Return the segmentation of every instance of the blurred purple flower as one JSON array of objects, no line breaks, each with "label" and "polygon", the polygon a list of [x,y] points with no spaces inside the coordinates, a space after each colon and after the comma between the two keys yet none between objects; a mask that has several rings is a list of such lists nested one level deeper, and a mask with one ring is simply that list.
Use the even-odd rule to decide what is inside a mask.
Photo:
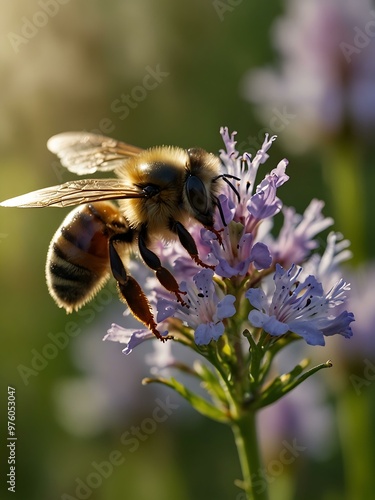
[{"label": "blurred purple flower", "polygon": [[348,247],[350,246],[350,242],[344,238],[340,233],[330,232],[327,237],[327,245],[322,255],[315,253],[304,263],[303,270],[303,275],[312,274],[320,281],[325,289],[330,289],[340,278],[342,273],[340,267],[341,264],[351,258],[352,254]]},{"label": "blurred purple flower", "polygon": [[356,340],[353,344],[347,345],[344,343],[335,343],[334,349],[336,353],[341,353],[343,360],[347,365],[352,366],[355,364],[363,364],[364,359],[374,360],[375,352],[375,338],[374,334],[375,316],[374,298],[375,278],[375,262],[371,261],[364,264],[358,269],[353,270],[350,274],[351,286],[351,293],[348,299],[348,306],[355,312],[356,320],[353,326],[353,330]]},{"label": "blurred purple flower", "polygon": [[313,249],[317,248],[318,244],[313,238],[319,233],[328,227],[333,224],[333,219],[322,215],[321,211],[324,205],[322,201],[313,199],[306,209],[303,215],[296,214],[295,209],[291,207],[285,207],[283,211],[284,218],[284,222],[277,239],[272,242],[268,243],[270,250],[275,261],[279,263],[284,267],[291,267],[289,265],[302,263],[306,259]]},{"label": "blurred purple flower", "polygon": [[287,140],[290,147],[302,150],[337,136],[350,124],[357,136],[368,133],[372,134],[375,123],[375,44],[373,40],[373,30],[375,23],[375,12],[370,0],[286,0],[286,14],[275,23],[273,30],[273,42],[281,56],[280,70],[268,68],[264,69],[250,70],[243,82],[243,93],[246,98],[259,106],[259,110],[265,122],[270,124],[270,131],[274,133],[283,131],[281,138]]}]

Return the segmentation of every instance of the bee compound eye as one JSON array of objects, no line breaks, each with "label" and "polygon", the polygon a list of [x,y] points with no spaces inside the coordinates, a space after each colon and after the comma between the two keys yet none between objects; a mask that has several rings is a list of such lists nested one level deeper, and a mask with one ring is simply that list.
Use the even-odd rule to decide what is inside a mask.
[{"label": "bee compound eye", "polygon": [[208,209],[208,202],[209,202],[206,190],[204,185],[202,181],[198,177],[194,176],[189,176],[186,182],[186,191],[188,200],[190,205],[194,211],[201,215],[207,214]]}]

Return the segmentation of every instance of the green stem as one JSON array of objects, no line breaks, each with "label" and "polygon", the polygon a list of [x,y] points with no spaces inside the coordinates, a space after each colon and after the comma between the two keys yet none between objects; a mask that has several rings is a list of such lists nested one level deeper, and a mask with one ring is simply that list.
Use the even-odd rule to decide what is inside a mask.
[{"label": "green stem", "polygon": [[364,186],[362,170],[361,166],[360,153],[352,140],[342,138],[326,150],[326,159],[324,167],[324,177],[330,191],[332,198],[335,221],[335,227],[345,235],[351,242],[351,247],[353,254],[353,262],[358,263],[364,260],[365,256],[365,203]]},{"label": "green stem", "polygon": [[268,500],[268,485],[261,473],[262,469],[262,465],[259,448],[256,425],[256,412],[251,410],[247,412],[232,424],[232,429],[234,434],[243,476],[243,482],[241,485],[245,492],[247,500]]}]

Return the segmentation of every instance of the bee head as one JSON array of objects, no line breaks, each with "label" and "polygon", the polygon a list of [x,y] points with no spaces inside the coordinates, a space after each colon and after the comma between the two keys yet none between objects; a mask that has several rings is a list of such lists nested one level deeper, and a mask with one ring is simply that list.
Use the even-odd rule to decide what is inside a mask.
[{"label": "bee head", "polygon": [[207,227],[213,227],[214,221],[213,215],[214,213],[214,201],[216,198],[216,188],[215,183],[220,170],[220,164],[217,157],[200,148],[192,148],[187,151],[189,158],[190,165],[187,169],[187,175],[185,185],[185,193],[189,210],[192,214],[194,218]]}]

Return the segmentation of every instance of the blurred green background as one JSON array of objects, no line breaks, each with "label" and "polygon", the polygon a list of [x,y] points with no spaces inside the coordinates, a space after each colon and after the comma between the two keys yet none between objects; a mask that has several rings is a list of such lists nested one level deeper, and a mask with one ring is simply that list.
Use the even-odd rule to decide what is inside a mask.
[{"label": "blurred green background", "polygon": [[[109,287],[85,312],[69,317],[55,306],[47,291],[44,277],[45,255],[52,236],[68,211],[62,210],[0,209],[1,351],[0,355],[1,455],[1,498],[40,500],[79,498],[114,500],[126,498],[134,500],[242,499],[234,480],[241,474],[230,430],[195,414],[174,395],[141,385],[142,378],[150,372],[144,361],[148,345],[124,358],[120,345],[102,343],[102,338],[112,321],[121,323],[123,307]],[[275,62],[276,55],[270,40],[270,27],[283,10],[283,2],[273,0],[267,2],[194,0],[91,0],[1,2],[0,147],[0,200],[72,179],[46,149],[46,140],[55,133],[72,130],[94,130],[142,147],[163,144],[202,147],[215,152],[222,147],[219,129],[222,125],[238,131],[238,142],[261,137],[267,130],[257,117],[252,105],[241,97],[240,84],[245,73],[252,68]],[[275,498],[342,499],[347,489],[343,445],[336,429],[328,451],[309,456],[304,454],[269,482]],[[314,196],[326,200],[325,215],[332,215],[331,193],[323,182],[319,150],[298,156],[277,141],[272,147],[266,168],[271,169],[285,156],[291,161],[287,171],[292,178],[282,190],[282,201],[302,212]],[[340,408],[352,398],[367,410],[358,409],[358,426],[373,409],[372,384],[366,384],[357,396],[347,374],[363,375],[363,357],[357,358],[348,372],[344,362],[336,377],[340,380],[322,388],[333,414],[333,429],[339,428]],[[6,406],[8,385],[16,388],[17,410],[16,431],[17,439],[16,495],[7,491]],[[156,87],[141,94],[132,109],[119,103],[122,94],[131,94],[150,70],[161,71]],[[368,145],[363,160],[366,182],[365,213],[371,213],[374,150]],[[156,406],[168,399],[177,407],[154,428],[150,420]],[[366,229],[366,259],[373,257],[374,222],[368,217]],[[264,448],[268,462],[282,450],[283,434]],[[134,435],[137,426],[144,430],[135,451],[124,436]],[[364,452],[356,457],[366,471],[375,465]],[[46,347],[54,338],[69,339],[63,348]],[[317,355],[321,362],[329,357],[322,350]],[[374,445],[372,433],[366,440]]]}]

